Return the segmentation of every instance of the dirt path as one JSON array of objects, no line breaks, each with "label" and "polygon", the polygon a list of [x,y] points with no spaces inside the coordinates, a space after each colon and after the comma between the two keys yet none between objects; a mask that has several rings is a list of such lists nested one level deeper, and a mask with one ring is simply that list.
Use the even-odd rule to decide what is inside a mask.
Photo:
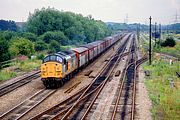
[{"label": "dirt path", "polygon": [[151,101],[148,95],[148,92],[144,83],[145,79],[144,71],[143,71],[141,67],[139,69],[139,81],[137,87],[136,102],[136,113],[137,111],[136,119],[139,120],[152,120],[151,114],[150,110],[152,105]]}]

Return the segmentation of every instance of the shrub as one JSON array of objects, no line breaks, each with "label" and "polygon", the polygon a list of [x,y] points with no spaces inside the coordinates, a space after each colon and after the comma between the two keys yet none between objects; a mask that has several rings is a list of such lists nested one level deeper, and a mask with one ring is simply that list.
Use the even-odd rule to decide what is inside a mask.
[{"label": "shrub", "polygon": [[57,41],[53,40],[52,40],[49,45],[49,53],[58,52],[60,49],[60,45]]},{"label": "shrub", "polygon": [[37,59],[41,60],[46,56],[43,54],[38,54],[37,57]]},{"label": "shrub", "polygon": [[160,45],[164,47],[170,46],[168,47],[173,47],[177,44],[176,43],[173,37],[167,37],[165,41]]},{"label": "shrub", "polygon": [[46,43],[44,41],[40,40],[36,42],[35,45],[35,50],[38,51],[42,51],[47,49],[48,47]]},{"label": "shrub", "polygon": [[34,54],[34,46],[33,42],[30,41],[30,40],[23,38],[15,38],[10,42],[9,51],[11,56],[14,57],[18,55],[23,55],[30,56],[33,52]]},{"label": "shrub", "polygon": [[26,32],[22,34],[22,38],[23,37],[31,41],[35,42],[37,39],[37,37],[34,33]]},{"label": "shrub", "polygon": [[59,31],[49,31],[40,36],[40,39],[47,43],[50,43],[52,41],[50,40],[55,40],[59,43],[63,45],[67,45],[68,41],[68,39],[64,34],[63,32]]},{"label": "shrub", "polygon": [[1,35],[0,38],[0,53],[1,51],[0,56],[0,62],[7,60],[10,58],[10,55],[8,51],[9,45],[8,47],[8,43]]}]

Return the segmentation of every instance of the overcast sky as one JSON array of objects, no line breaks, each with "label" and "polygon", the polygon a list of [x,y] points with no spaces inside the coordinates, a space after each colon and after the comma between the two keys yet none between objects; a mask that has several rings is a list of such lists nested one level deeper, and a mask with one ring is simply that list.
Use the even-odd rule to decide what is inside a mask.
[{"label": "overcast sky", "polygon": [[[69,11],[82,14],[85,16],[90,15],[94,18],[106,22],[124,22],[125,18],[128,18],[128,23],[139,22],[148,24],[149,16],[151,15],[153,19],[153,23],[155,21],[159,23],[160,22],[163,24],[167,24],[172,23],[175,21],[175,17],[176,13],[180,15],[180,0],[0,0],[0,19],[12,20],[19,21],[26,21],[28,17],[29,12],[33,13],[35,8],[36,9],[40,9],[43,7],[47,8],[48,6],[53,7],[59,10]],[[179,22],[180,17],[178,15],[178,20]]]}]

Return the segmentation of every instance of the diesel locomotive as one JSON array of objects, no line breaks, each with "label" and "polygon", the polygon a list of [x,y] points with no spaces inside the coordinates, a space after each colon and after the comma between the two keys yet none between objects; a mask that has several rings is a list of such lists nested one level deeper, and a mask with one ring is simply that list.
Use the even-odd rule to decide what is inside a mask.
[{"label": "diesel locomotive", "polygon": [[120,34],[115,34],[117,35],[110,36],[100,40],[94,42],[79,46],[77,48],[73,48],[69,50],[57,52],[57,53],[47,55],[42,61],[41,70],[41,79],[43,83],[46,88],[57,88],[61,86],[67,81],[80,69],[81,69],[89,63],[95,59],[101,54],[105,51],[111,46],[119,40],[124,35]]}]

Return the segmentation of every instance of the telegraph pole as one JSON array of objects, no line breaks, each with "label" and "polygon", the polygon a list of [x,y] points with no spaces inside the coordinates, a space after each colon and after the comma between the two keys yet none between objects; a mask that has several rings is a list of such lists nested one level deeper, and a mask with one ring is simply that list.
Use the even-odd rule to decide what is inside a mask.
[{"label": "telegraph pole", "polygon": [[140,22],[139,24],[139,28],[138,31],[139,29],[138,34],[139,32],[138,36],[138,39],[140,39],[140,33],[141,29],[140,26]]},{"label": "telegraph pole", "polygon": [[140,33],[140,24],[141,23],[137,24],[137,35],[138,41],[139,43]]},{"label": "telegraph pole", "polygon": [[159,24],[159,47],[161,44],[161,24]]},{"label": "telegraph pole", "polygon": [[156,26],[157,28],[157,23],[155,21],[155,45],[154,45],[156,48],[156,28],[157,30]]},{"label": "telegraph pole", "polygon": [[150,21],[150,25],[149,32],[149,65],[151,65],[151,34],[152,36],[151,31],[151,21],[152,19],[150,15],[150,19],[149,17]]}]

